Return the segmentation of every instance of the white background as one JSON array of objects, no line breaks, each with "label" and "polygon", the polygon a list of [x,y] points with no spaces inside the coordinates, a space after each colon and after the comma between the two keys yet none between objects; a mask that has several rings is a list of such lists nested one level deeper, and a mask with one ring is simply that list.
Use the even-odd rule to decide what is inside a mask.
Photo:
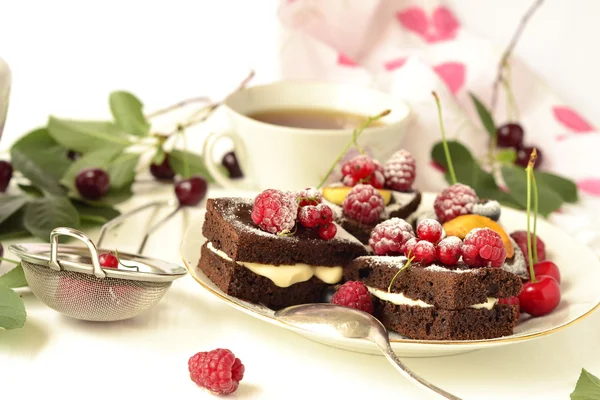
[{"label": "white background", "polygon": [[[257,82],[275,78],[278,25],[274,15],[278,2],[273,0],[119,1],[35,1],[19,0],[0,3],[0,56],[7,60],[13,71],[13,90],[7,125],[0,146],[5,149],[17,136],[45,122],[48,115],[77,118],[108,118],[108,92],[120,88],[136,93],[150,110],[190,96],[207,94],[216,98],[234,87],[250,67],[258,71]],[[249,359],[246,383],[240,390],[239,398],[260,398],[262,393],[281,398],[306,391],[311,384],[327,388],[326,393],[372,393],[374,398],[388,393],[395,397],[416,398],[423,393],[403,381],[381,358],[330,349],[271,328],[216,302],[186,280],[174,286],[167,299],[170,306],[181,304],[181,313],[165,313],[166,305],[157,308],[148,317],[121,325],[122,332],[108,334],[108,327],[68,322],[28,297],[28,308],[32,315],[28,330],[8,332],[0,336],[0,349],[8,353],[14,374],[2,377],[3,394],[31,398],[35,388],[39,399],[46,389],[65,398],[95,398],[94,394],[118,398],[140,394],[152,399],[171,391],[178,397],[204,397],[186,378],[186,357],[206,346],[235,345],[264,351],[262,370],[258,371]],[[478,353],[453,358],[409,360],[409,365],[443,387],[479,394],[475,399],[494,397],[494,386],[530,388],[524,392],[516,391],[514,398],[548,399],[555,388],[556,398],[566,398],[577,377],[572,373],[599,351],[597,344],[588,349],[579,343],[595,343],[598,314],[567,330],[537,341],[489,351],[489,359]],[[600,65],[598,49],[600,2],[593,0],[548,0],[527,29],[516,51],[552,87],[594,124],[600,125],[600,114],[596,114]],[[453,0],[450,5],[466,27],[504,47],[529,1]],[[141,336],[158,344],[147,350],[137,341]],[[26,375],[31,362],[48,373]],[[458,368],[468,374],[458,382],[449,371]],[[170,257],[176,257],[176,243],[168,243]],[[82,342],[95,346],[92,352],[76,346]],[[57,328],[46,332],[48,321]],[[191,338],[197,338],[197,346],[190,346]],[[565,365],[564,374],[555,366]],[[521,350],[529,359],[519,358]],[[26,339],[28,346],[18,347]]]}]

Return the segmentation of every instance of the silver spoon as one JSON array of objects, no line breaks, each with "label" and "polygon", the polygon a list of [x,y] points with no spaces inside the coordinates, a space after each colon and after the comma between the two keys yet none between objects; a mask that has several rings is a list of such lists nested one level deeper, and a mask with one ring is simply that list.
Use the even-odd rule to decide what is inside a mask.
[{"label": "silver spoon", "polygon": [[391,348],[387,331],[380,321],[365,312],[328,303],[308,304],[289,307],[276,312],[275,316],[278,320],[301,329],[321,334],[326,333],[339,335],[346,338],[365,338],[376,344],[390,363],[400,372],[414,383],[421,385],[430,391],[452,400],[461,400],[461,399],[428,382],[414,373],[402,363]]}]

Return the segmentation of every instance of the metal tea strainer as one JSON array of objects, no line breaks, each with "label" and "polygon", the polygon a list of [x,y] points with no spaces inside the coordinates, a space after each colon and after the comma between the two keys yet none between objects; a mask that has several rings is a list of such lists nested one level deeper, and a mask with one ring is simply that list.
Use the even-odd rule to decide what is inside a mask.
[{"label": "metal tea strainer", "polygon": [[[49,244],[32,243],[11,245],[9,249],[20,258],[27,281],[31,290],[43,303],[59,312],[74,318],[90,321],[116,321],[134,317],[154,306],[163,296],[174,280],[184,276],[188,271],[181,266],[131,253],[118,253],[120,262],[118,268],[104,268],[100,266],[98,255],[111,250],[99,250],[89,237],[80,231],[65,227],[58,227],[51,232]],[[110,221],[102,227],[98,243],[99,247],[108,228],[118,224],[131,215],[147,208],[171,205],[173,202],[154,202],[122,215]],[[58,244],[59,237],[64,235],[75,238],[83,242],[85,247]],[[148,234],[154,230],[155,226],[146,235],[140,249],[144,246]]]}]

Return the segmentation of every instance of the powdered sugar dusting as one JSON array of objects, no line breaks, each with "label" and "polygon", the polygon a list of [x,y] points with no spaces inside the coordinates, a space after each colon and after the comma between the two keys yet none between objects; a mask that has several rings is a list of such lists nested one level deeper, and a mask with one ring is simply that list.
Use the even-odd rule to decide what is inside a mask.
[{"label": "powdered sugar dusting", "polygon": [[385,186],[395,190],[403,191],[410,190],[414,182],[416,174],[416,165],[415,160],[411,153],[403,149],[401,149],[392,155],[386,163],[384,167]]},{"label": "powdered sugar dusting", "polygon": [[427,267],[424,269],[431,271],[441,272],[462,273],[475,273],[480,270],[476,268],[471,269],[465,268],[449,268],[442,266],[434,264]]},{"label": "powdered sugar dusting", "polygon": [[386,207],[385,211],[388,215],[397,211],[405,207],[413,201],[417,195],[417,191],[409,192],[404,192],[392,191],[392,195],[394,202]]}]

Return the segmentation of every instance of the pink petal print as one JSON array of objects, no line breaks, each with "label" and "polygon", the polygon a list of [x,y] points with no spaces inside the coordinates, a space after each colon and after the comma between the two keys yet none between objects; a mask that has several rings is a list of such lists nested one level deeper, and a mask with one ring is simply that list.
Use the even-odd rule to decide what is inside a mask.
[{"label": "pink petal print", "polygon": [[590,124],[577,113],[569,107],[561,106],[554,106],[553,109],[553,113],[556,119],[562,124],[573,131],[579,133],[583,133],[590,132],[596,130]]},{"label": "pink petal print", "polygon": [[342,66],[349,67],[355,67],[359,65],[352,59],[346,55],[341,53],[338,56],[337,63]]},{"label": "pink petal print", "polygon": [[446,84],[449,88],[452,93],[455,94],[461,89],[465,82],[466,71],[466,67],[464,64],[456,62],[448,62],[434,67],[434,70]]},{"label": "pink petal print", "polygon": [[459,23],[451,11],[446,7],[441,6],[436,9],[433,13],[433,25],[435,29],[434,41],[448,40],[455,38],[457,32],[459,28]]},{"label": "pink petal print", "polygon": [[400,23],[408,30],[417,34],[427,40],[428,32],[428,28],[429,24],[427,16],[425,12],[422,8],[416,7],[410,7],[402,11],[397,12],[396,16]]},{"label": "pink petal print", "polygon": [[582,191],[588,194],[593,196],[600,197],[600,179],[596,178],[590,178],[586,179],[580,180],[577,183],[577,187]]},{"label": "pink petal print", "polygon": [[392,71],[400,68],[406,63],[407,59],[402,57],[403,58],[397,58],[397,59],[386,62],[385,61],[384,68],[388,71]]}]

